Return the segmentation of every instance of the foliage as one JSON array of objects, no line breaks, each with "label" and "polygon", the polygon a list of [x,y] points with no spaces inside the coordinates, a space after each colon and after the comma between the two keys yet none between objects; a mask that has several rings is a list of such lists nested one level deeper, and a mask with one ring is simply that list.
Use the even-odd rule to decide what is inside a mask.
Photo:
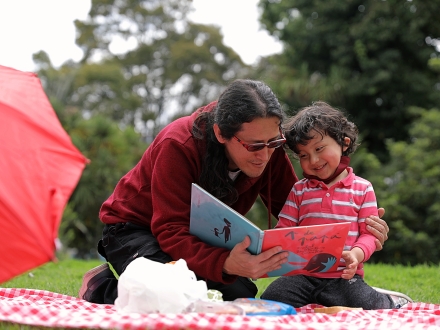
[{"label": "foliage", "polygon": [[[34,54],[34,61],[39,66],[38,74],[54,108],[74,143],[91,162],[86,168],[65,210],[60,229],[60,237],[66,249],[76,256],[86,258],[96,255],[96,243],[101,236],[102,224],[98,218],[99,209],[106,198],[110,195],[119,179],[135,165],[148,145],[141,141],[151,141],[163,125],[173,119],[215,99],[229,80],[245,74],[248,70],[237,54],[223,43],[223,39],[217,27],[192,24],[186,18],[191,0],[145,1],[124,0],[120,1],[94,0],[86,21],[76,21],[77,43],[84,52],[84,58],[78,63],[71,61],[65,63],[58,69],[54,68],[48,55],[44,51]],[[120,53],[115,45],[126,42],[130,46],[128,51]]]},{"label": "foliage", "polygon": [[438,73],[440,73],[440,58],[434,57],[428,61],[428,66],[434,71]]},{"label": "foliage", "polygon": [[[245,215],[247,219],[248,219],[254,223],[261,229],[263,230],[268,228],[268,212],[266,207],[260,197],[258,197],[256,202],[254,204],[250,211]],[[276,222],[273,221],[274,226]]]},{"label": "foliage", "polygon": [[[171,119],[173,115],[181,116],[210,101],[217,97],[228,81],[246,74],[247,70],[240,58],[233,50],[225,45],[217,27],[193,24],[186,19],[191,0],[143,1],[124,0],[120,1],[94,0],[87,20],[74,22],[78,32],[77,43],[84,51],[85,55],[78,70],[70,103],[92,114],[102,113],[125,125],[133,125],[150,142],[165,123]],[[129,46],[129,50],[122,53],[118,48],[118,44]]]},{"label": "foliage", "polygon": [[65,247],[75,248],[74,255],[82,258],[96,257],[96,245],[101,236],[103,225],[99,220],[98,215],[100,207],[104,201],[112,192],[119,179],[135,165],[140,159],[147,146],[141,139],[139,134],[130,127],[122,129],[113,120],[100,116],[95,116],[89,119],[83,119],[78,112],[74,112],[66,118],[64,112],[64,124],[74,143],[90,162],[86,167],[64,213],[59,233],[61,240]]},{"label": "foliage", "polygon": [[[47,54],[42,51],[34,55],[34,60],[39,67],[38,75],[53,106],[63,126],[69,134],[74,145],[91,161],[86,167],[65,209],[59,231],[60,239],[66,252],[74,256],[84,258],[97,257],[96,245],[101,236],[103,225],[98,219],[99,210],[103,202],[112,192],[118,180],[136,164],[147,147],[140,134],[136,132],[132,126],[117,122],[98,113],[93,116],[82,108],[76,106],[72,101],[78,82],[83,79],[83,72],[90,68],[96,66],[96,70],[91,70],[95,76],[100,76],[100,73],[105,74],[105,70],[101,71],[99,65],[92,64],[86,66],[71,62],[66,63],[58,69],[53,67]],[[117,79],[113,79],[117,90],[122,89]],[[113,74],[106,72],[110,77]]]},{"label": "foliage", "polygon": [[411,112],[420,118],[409,127],[410,143],[390,140],[386,143],[391,154],[390,161],[381,171],[385,187],[381,190],[375,189],[381,204],[387,210],[386,219],[390,227],[390,237],[384,250],[374,255],[374,260],[378,259],[384,262],[392,262],[405,264],[432,263],[440,263],[440,142],[440,111],[436,109],[426,110],[412,107]]},{"label": "foliage", "polygon": [[[440,86],[434,58],[439,57],[436,48],[440,34],[440,21],[437,16],[440,0],[415,0],[411,1],[385,0],[324,1],[320,0],[260,0],[259,4],[263,11],[261,23],[285,45],[283,53],[265,61],[258,74],[274,82],[273,86],[281,100],[293,109],[307,105],[319,99],[324,100],[351,113],[363,133],[368,144],[369,151],[374,153],[383,161],[387,161],[386,138],[405,141],[408,137],[408,128],[413,118],[412,113],[407,110],[411,106],[430,108],[440,103]],[[266,63],[270,63],[269,70],[265,70]]]},{"label": "foliage", "polygon": [[57,69],[52,65],[48,54],[42,51],[33,54],[33,58],[34,62],[39,69],[38,72],[38,76],[54,108],[57,113],[58,117],[63,116],[64,109],[73,91],[73,84],[77,70],[77,64],[71,61],[66,62],[61,68]]}]

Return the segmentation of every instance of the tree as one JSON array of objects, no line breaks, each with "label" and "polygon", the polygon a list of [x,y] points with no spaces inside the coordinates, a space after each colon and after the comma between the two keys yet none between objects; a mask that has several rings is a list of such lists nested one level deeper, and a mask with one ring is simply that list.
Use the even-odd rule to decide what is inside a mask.
[{"label": "tree", "polygon": [[64,105],[68,104],[70,96],[73,92],[73,82],[76,76],[77,68],[77,64],[72,61],[65,62],[58,70],[53,66],[49,56],[46,52],[42,51],[33,54],[33,60],[39,70],[37,72],[46,93],[57,111],[58,116],[62,115]]},{"label": "tree", "polygon": [[[119,179],[135,165],[147,147],[146,141],[151,141],[163,125],[170,120],[194,110],[199,106],[215,100],[228,81],[246,73],[248,69],[234,51],[223,44],[222,37],[217,27],[192,24],[185,19],[191,0],[141,1],[124,0],[120,1],[102,0],[93,0],[88,20],[75,22],[78,31],[77,44],[84,50],[84,58],[78,63],[71,61],[65,63],[58,69],[53,67],[48,54],[41,52],[34,54],[34,60],[39,69],[38,73],[47,94],[63,125],[77,147],[91,162],[86,168],[66,208],[60,228],[60,238],[67,248],[75,247],[77,257],[89,257],[96,254],[96,244],[101,236],[103,226],[98,217],[100,207],[112,192]],[[132,47],[120,54],[114,46],[115,41],[127,40]]]},{"label": "tree", "polygon": [[276,73],[267,74],[277,78],[274,88],[281,100],[292,107],[305,106],[318,99],[324,100],[335,106],[345,109],[353,115],[355,121],[363,132],[370,151],[376,153],[382,161],[387,159],[385,139],[407,140],[408,136],[408,127],[414,118],[411,112],[407,111],[410,106],[430,108],[440,103],[440,87],[438,74],[427,65],[430,58],[437,57],[440,32],[440,21],[437,16],[440,0],[415,0],[409,1],[394,0],[340,1],[306,0],[261,0],[259,4],[263,11],[261,23],[275,36],[284,43],[284,52],[276,57]]},{"label": "tree", "polygon": [[[78,32],[77,44],[83,49],[85,54],[75,80],[71,103],[81,108],[89,114],[102,113],[125,125],[132,125],[150,142],[165,123],[176,115],[186,114],[216,98],[229,80],[243,76],[247,73],[247,68],[236,53],[230,48],[225,46],[217,27],[192,24],[186,18],[191,1],[187,0],[145,1],[125,0],[121,1],[101,0],[94,0],[87,21],[75,21]],[[118,42],[127,42],[131,49],[120,54],[115,45]],[[102,60],[96,62],[97,57]]]},{"label": "tree", "polygon": [[381,170],[383,177],[384,189],[375,189],[382,206],[387,210],[386,216],[387,222],[390,226],[391,234],[384,251],[375,255],[373,260],[406,264],[429,263],[439,264],[440,260],[440,125],[440,111],[436,109],[426,110],[419,108],[410,108],[411,113],[418,118],[409,128],[410,142],[387,140],[387,146],[390,151],[390,162]]},{"label": "tree", "polygon": [[89,119],[83,119],[78,110],[71,109],[63,112],[63,123],[73,142],[90,161],[86,167],[63,215],[63,219],[60,228],[60,238],[64,246],[71,248],[75,247],[75,256],[83,258],[96,257],[96,245],[102,234],[103,225],[99,220],[99,210],[104,200],[109,197],[120,178],[125,174],[139,161],[147,146],[141,139],[139,134],[134,131],[132,127],[122,129],[113,121],[100,115],[96,115]]}]

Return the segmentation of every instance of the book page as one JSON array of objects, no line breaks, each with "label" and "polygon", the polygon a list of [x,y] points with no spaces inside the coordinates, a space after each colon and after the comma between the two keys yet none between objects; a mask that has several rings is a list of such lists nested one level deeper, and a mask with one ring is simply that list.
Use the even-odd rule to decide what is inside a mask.
[{"label": "book page", "polygon": [[234,246],[244,240],[246,236],[250,236],[251,242],[248,251],[253,254],[257,254],[261,251],[262,237],[263,231],[257,226],[240,214],[207,192],[197,185],[193,183],[192,190],[191,212],[190,221],[190,233],[198,237],[204,242],[217,247],[224,247],[231,250]]},{"label": "book page", "polygon": [[283,250],[289,251],[288,262],[282,265],[281,269],[269,273],[263,277],[279,276],[284,275],[288,276],[301,274],[308,275],[319,272],[331,272],[336,271],[338,266],[348,233],[350,227],[350,223],[336,223],[323,225],[307,226],[301,226],[282,228],[278,228],[264,231],[262,252],[275,246],[282,246]]}]

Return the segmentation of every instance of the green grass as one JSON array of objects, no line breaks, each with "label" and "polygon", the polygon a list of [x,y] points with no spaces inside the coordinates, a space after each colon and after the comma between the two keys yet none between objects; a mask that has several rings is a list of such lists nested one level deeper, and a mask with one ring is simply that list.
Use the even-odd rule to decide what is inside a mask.
[{"label": "green grass", "polygon": [[[365,264],[365,280],[369,285],[396,291],[402,292],[410,296],[415,302],[422,302],[440,304],[440,266],[431,266],[421,265],[413,267],[397,265]],[[82,277],[86,271],[102,263],[102,261],[96,260],[89,261],[75,260],[70,259],[54,263],[48,263],[38,268],[17,277],[7,282],[0,285],[5,288],[24,288],[46,290],[71,296],[77,296],[80,287],[82,282]],[[0,330],[6,329],[11,330],[29,330],[46,329],[48,328],[27,326],[5,322],[0,322]],[[260,279],[256,283],[259,288],[258,297],[274,278],[267,279]]]},{"label": "green grass", "polygon": [[[426,302],[440,304],[440,266],[433,266],[421,265],[412,267],[399,265],[365,264],[365,280],[369,285],[405,293],[416,301]],[[64,294],[71,296],[77,296],[82,281],[82,277],[86,271],[102,263],[102,261],[96,260],[86,261],[69,259],[55,263],[48,263],[40,267],[15,278],[5,283],[1,284],[2,287],[11,288],[26,288],[46,290]],[[256,282],[259,289],[258,297],[274,278],[269,278],[267,279],[261,279]]]},{"label": "green grass", "polygon": [[24,288],[46,290],[71,296],[77,297],[79,289],[81,286],[83,276],[86,271],[104,262],[97,260],[88,261],[69,259],[68,260],[60,261],[55,263],[51,262],[23,274],[7,282],[1,284],[0,286],[4,288]]}]

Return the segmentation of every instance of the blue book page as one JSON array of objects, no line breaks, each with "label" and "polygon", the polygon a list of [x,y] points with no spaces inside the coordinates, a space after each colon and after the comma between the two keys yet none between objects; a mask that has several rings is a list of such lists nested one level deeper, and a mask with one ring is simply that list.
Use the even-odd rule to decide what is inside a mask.
[{"label": "blue book page", "polygon": [[234,246],[242,241],[246,236],[250,236],[251,242],[248,251],[253,254],[259,254],[261,250],[263,231],[257,226],[240,214],[207,192],[196,184],[192,184],[191,212],[190,217],[190,233],[198,237],[204,242],[217,247],[223,247],[231,250]]}]

